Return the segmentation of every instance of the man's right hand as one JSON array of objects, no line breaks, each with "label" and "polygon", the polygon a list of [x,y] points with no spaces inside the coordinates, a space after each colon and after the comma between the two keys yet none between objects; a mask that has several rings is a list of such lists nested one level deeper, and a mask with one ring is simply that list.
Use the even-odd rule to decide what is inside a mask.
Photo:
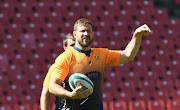
[{"label": "man's right hand", "polygon": [[65,98],[76,99],[81,99],[86,98],[91,94],[90,89],[84,90],[85,91],[80,90],[82,89],[82,86],[78,86],[77,88],[72,91],[72,92],[67,90],[61,86],[59,85],[62,85],[63,81],[53,76],[51,76],[49,87],[49,89],[50,93],[51,93],[57,96]]},{"label": "man's right hand", "polygon": [[80,99],[87,98],[90,94],[90,92],[91,94],[90,89],[85,90],[83,91],[81,90],[82,86],[79,86],[70,93],[72,93],[71,98],[72,99]]}]

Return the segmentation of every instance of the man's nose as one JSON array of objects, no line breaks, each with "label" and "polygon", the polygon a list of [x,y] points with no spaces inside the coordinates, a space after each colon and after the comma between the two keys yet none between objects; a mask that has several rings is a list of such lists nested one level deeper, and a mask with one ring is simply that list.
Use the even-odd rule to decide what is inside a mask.
[{"label": "man's nose", "polygon": [[86,31],[85,30],[84,35],[88,35],[88,32]]}]

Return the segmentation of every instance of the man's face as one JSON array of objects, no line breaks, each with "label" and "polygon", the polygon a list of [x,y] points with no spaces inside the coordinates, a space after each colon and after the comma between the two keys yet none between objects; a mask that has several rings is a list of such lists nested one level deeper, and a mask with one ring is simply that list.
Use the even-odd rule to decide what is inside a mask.
[{"label": "man's face", "polygon": [[74,46],[75,45],[75,41],[71,39],[67,39],[67,46],[65,47],[64,45],[64,50],[66,50]]},{"label": "man's face", "polygon": [[85,47],[89,47],[90,46],[94,36],[94,33],[90,24],[82,25],[84,24],[79,24],[76,31],[74,31],[74,35],[77,40],[77,42],[81,45],[79,46]]}]

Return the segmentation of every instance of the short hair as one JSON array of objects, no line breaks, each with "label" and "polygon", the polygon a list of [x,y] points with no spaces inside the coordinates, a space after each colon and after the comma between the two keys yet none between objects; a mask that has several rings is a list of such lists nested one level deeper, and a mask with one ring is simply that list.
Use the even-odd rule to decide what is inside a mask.
[{"label": "short hair", "polygon": [[68,34],[67,33],[63,39],[63,45],[65,46],[69,45],[68,44],[67,40],[69,39],[73,39],[71,40],[75,41],[75,39],[73,35],[74,34],[69,33]]},{"label": "short hair", "polygon": [[80,24],[87,25],[85,24],[90,24],[92,28],[93,31],[94,28],[90,20],[83,18],[81,18],[75,22],[74,27],[74,31],[78,30],[77,29],[77,26]]}]

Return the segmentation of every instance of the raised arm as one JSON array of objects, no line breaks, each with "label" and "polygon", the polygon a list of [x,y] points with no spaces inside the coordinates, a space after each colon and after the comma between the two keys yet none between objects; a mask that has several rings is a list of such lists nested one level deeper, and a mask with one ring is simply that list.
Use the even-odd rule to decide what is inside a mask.
[{"label": "raised arm", "polygon": [[83,87],[80,87],[80,86],[75,89],[71,92],[65,89],[61,86],[63,82],[63,81],[53,76],[51,76],[49,87],[49,91],[53,94],[60,97],[74,99],[78,99],[87,98],[90,94],[90,90],[81,91],[79,90]]},{"label": "raised arm", "polygon": [[132,61],[135,57],[139,49],[142,37],[142,35],[144,35],[148,36],[151,32],[150,28],[145,24],[136,29],[131,40],[127,46],[126,46],[125,50],[121,51],[120,54],[120,64],[128,63],[128,62]]}]

